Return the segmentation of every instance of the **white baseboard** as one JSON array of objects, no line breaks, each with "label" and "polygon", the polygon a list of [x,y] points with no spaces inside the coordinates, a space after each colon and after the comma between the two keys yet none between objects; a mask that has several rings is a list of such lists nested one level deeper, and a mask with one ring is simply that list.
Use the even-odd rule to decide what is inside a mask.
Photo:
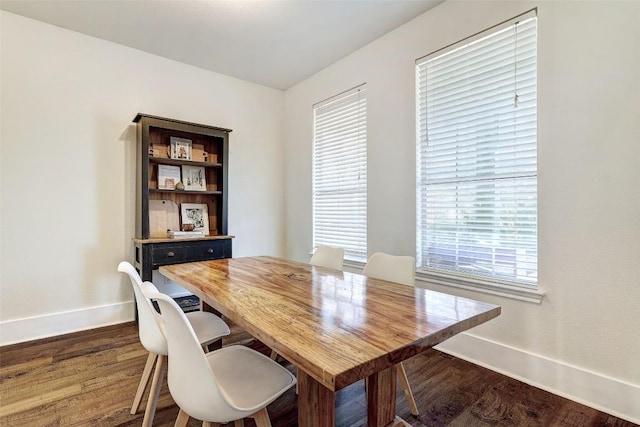
[{"label": "white baseboard", "polygon": [[640,386],[628,383],[577,367],[511,347],[467,333],[461,333],[437,346],[436,349],[451,355],[484,367],[544,390],[636,424],[640,424]]},{"label": "white baseboard", "polygon": [[0,322],[0,346],[18,343],[65,334],[131,321],[135,319],[134,301],[126,302],[46,315]]}]

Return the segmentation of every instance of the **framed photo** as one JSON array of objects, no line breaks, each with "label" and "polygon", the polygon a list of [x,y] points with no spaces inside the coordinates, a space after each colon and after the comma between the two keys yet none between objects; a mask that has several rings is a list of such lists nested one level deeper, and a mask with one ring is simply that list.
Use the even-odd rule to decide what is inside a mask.
[{"label": "framed photo", "polygon": [[205,168],[200,166],[194,166],[182,165],[182,180],[185,190],[198,191],[207,191],[206,183]]},{"label": "framed photo", "polygon": [[176,166],[164,165],[160,164],[158,167],[158,189],[172,190],[176,190],[176,184],[181,181],[181,176],[180,167]]},{"label": "framed photo", "polygon": [[188,139],[176,137],[170,137],[170,154],[172,159],[188,160],[192,160],[192,141]]},{"label": "framed photo", "polygon": [[207,204],[183,203],[181,205],[181,225],[188,224],[192,224],[195,226],[194,231],[203,231],[205,235],[209,235],[209,227],[208,208]]}]

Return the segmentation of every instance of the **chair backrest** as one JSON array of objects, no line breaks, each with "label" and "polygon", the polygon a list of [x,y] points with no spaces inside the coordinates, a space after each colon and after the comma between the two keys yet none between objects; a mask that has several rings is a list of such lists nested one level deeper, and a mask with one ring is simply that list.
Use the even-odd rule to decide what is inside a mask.
[{"label": "chair backrest", "polygon": [[149,299],[144,296],[141,289],[142,281],[138,273],[130,263],[123,261],[118,266],[118,271],[125,273],[129,276],[134,292],[138,313],[139,334],[142,345],[149,351],[156,354],[167,355],[167,342],[156,317],[157,313]]},{"label": "chair backrest", "polygon": [[160,308],[161,316],[164,322],[169,354],[168,371],[168,382],[171,395],[180,408],[196,419],[207,420],[212,412],[221,420],[233,420],[241,418],[247,415],[238,411],[228,404],[221,393],[206,356],[191,325],[183,311],[172,298],[156,291],[154,287],[147,286],[148,282],[144,282],[142,291],[146,297],[156,301]]},{"label": "chair backrest", "polygon": [[410,256],[396,256],[378,252],[372,255],[367,262],[363,270],[362,274],[366,276],[411,286],[415,286],[415,259]]},{"label": "chair backrest", "polygon": [[343,266],[344,253],[344,249],[336,247],[325,246],[319,245],[310,260],[310,264],[323,267],[330,268],[337,270],[342,270]]}]

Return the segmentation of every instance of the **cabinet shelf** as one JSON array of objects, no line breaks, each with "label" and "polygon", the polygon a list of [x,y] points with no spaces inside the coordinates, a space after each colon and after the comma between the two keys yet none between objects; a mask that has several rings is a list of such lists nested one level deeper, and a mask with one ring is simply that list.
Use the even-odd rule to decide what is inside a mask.
[{"label": "cabinet shelf", "polygon": [[149,192],[152,193],[177,194],[190,195],[221,195],[224,193],[218,190],[216,191],[199,191],[177,190],[152,189],[150,187]]},{"label": "cabinet shelf", "polygon": [[236,237],[233,235],[215,235],[211,236],[206,236],[195,238],[164,238],[140,239],[134,239],[134,242],[140,244],[162,243],[181,242],[192,242],[204,240],[221,240],[232,239]]},{"label": "cabinet shelf", "polygon": [[166,158],[164,157],[159,157],[149,156],[149,161],[156,164],[172,165],[177,166],[187,165],[192,166],[200,166],[216,168],[222,168],[224,164],[215,162],[204,162],[184,160]]}]

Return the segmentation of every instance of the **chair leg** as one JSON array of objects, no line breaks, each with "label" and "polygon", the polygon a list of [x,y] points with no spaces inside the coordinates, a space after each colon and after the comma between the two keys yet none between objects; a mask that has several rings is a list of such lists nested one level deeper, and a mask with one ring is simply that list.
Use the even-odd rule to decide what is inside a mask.
[{"label": "chair leg", "polygon": [[190,417],[184,410],[180,409],[174,425],[174,427],[186,427]]},{"label": "chair leg", "polygon": [[261,410],[251,415],[252,416],[249,417],[254,419],[256,424],[256,427],[272,427],[271,424],[270,420],[266,407]]},{"label": "chair leg", "polygon": [[153,366],[156,361],[157,356],[158,355],[150,352],[147,359],[146,363],[132,406],[130,413],[131,415],[135,415],[138,412],[143,394],[148,384]]},{"label": "chair leg", "polygon": [[221,424],[216,422],[203,421],[202,426],[203,427],[220,427]]},{"label": "chair leg", "polygon": [[166,356],[162,355],[158,355],[151,387],[143,421],[142,427],[151,427],[153,423],[153,419],[155,414],[157,403],[161,389],[165,368],[164,361],[166,360]]},{"label": "chair leg", "polygon": [[243,419],[239,419],[234,421],[234,427],[244,427],[244,421]]},{"label": "chair leg", "polygon": [[419,413],[408,379],[403,363],[402,362],[397,365],[397,376],[400,381],[410,408],[410,412],[415,416],[419,416]]}]

